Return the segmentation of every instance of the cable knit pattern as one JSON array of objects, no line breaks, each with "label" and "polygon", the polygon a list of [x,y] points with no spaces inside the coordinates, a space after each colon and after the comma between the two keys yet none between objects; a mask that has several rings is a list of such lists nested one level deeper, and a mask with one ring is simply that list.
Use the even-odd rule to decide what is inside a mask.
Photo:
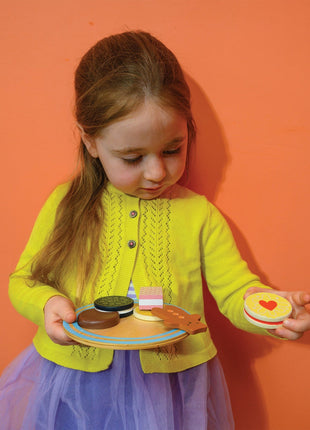
[{"label": "cable knit pattern", "polygon": [[[144,259],[145,268],[149,281],[149,286],[162,286],[166,303],[171,303],[172,299],[171,289],[172,281],[170,261],[171,249],[171,242],[170,238],[171,226],[171,201],[168,199],[158,199],[149,201],[141,201],[141,219],[142,231],[140,242]],[[163,217],[163,212],[166,215]]]},{"label": "cable knit pattern", "polygon": [[73,345],[72,348],[71,353],[71,357],[75,358],[77,357],[82,360],[89,360],[93,361],[97,359],[96,358],[98,354],[98,349],[93,347],[91,347],[84,345]]},{"label": "cable knit pattern", "polygon": [[112,295],[113,286],[115,285],[115,279],[120,262],[120,251],[124,238],[124,218],[125,214],[124,209],[124,200],[122,195],[107,193],[106,190],[103,194],[103,199],[104,215],[102,236],[100,240],[100,258],[102,262],[102,270],[97,282],[95,290],[96,297]]}]

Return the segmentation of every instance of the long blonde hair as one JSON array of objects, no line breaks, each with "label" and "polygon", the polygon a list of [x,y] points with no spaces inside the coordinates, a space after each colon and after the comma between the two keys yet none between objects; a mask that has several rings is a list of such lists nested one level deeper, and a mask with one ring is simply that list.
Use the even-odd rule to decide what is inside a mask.
[{"label": "long blonde hair", "polygon": [[[195,124],[191,113],[190,92],[181,68],[173,53],[157,39],[148,33],[140,31],[131,31],[114,35],[100,40],[82,57],[75,74],[75,115],[78,123],[88,137],[96,137],[102,129],[128,115],[140,106],[148,96],[163,106],[173,108],[186,118],[188,127],[189,147],[195,137]],[[86,283],[100,272],[100,261],[97,257],[104,209],[102,205],[101,198],[107,179],[99,160],[91,157],[81,139],[79,153],[81,168],[79,174],[72,180],[69,190],[59,205],[56,215],[55,225],[47,244],[36,257],[32,266],[31,280],[51,285],[62,292],[62,281],[68,272],[78,269],[79,298],[81,298]]]}]

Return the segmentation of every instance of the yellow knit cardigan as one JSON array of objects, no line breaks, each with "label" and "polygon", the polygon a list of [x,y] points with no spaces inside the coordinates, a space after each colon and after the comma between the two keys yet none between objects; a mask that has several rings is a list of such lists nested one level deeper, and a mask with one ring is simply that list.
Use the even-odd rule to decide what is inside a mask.
[{"label": "yellow knit cardigan", "polygon": [[[265,330],[256,327],[247,322],[243,315],[243,296],[248,287],[255,286],[263,286],[256,275],[252,274],[240,256],[229,228],[222,215],[206,198],[178,185],[173,186],[165,196],[152,200],[144,200],[124,194],[108,183],[103,195],[104,219],[99,253],[103,263],[101,273],[95,287],[95,298],[107,295],[126,295],[131,279],[138,297],[141,286],[163,286],[165,302],[180,306],[191,313],[200,314],[205,322],[202,289],[202,274],[221,311],[235,326],[250,332],[265,334]],[[22,269],[10,278],[9,293],[11,301],[18,312],[39,326],[33,341],[38,353],[45,358],[65,367],[92,372],[106,370],[113,361],[113,350],[76,345],[72,346],[61,346],[52,342],[45,332],[43,311],[46,301],[60,292],[47,285],[29,286],[23,277],[29,274],[30,264],[27,264],[43,245],[53,226],[57,206],[67,191],[69,185],[65,184],[55,189],[40,212],[27,245],[17,266]],[[178,372],[205,362],[217,354],[209,331],[191,336],[175,344],[174,353],[161,349],[139,351],[142,368],[145,373],[160,372]],[[75,278],[73,273],[65,282],[65,290],[68,297],[75,303]],[[87,305],[93,298],[86,296],[84,301]],[[132,211],[136,211],[136,216],[130,216]]]}]

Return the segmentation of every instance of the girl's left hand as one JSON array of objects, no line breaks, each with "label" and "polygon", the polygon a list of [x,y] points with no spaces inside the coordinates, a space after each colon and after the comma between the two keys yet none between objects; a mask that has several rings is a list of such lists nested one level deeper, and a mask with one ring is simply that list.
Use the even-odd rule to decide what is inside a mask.
[{"label": "girl's left hand", "polygon": [[310,305],[310,293],[302,291],[287,292],[283,291],[273,290],[256,287],[253,287],[248,289],[244,297],[244,299],[251,294],[261,292],[271,292],[279,295],[287,299],[291,304],[293,309],[292,313],[290,317],[284,320],[283,326],[273,330],[268,330],[271,334],[290,340],[296,340],[300,338],[305,331],[310,330],[310,312],[306,310],[306,305]]}]

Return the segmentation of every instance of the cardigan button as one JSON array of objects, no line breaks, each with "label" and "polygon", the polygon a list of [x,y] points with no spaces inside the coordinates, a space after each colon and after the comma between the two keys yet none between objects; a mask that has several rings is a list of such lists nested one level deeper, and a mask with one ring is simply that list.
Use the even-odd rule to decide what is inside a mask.
[{"label": "cardigan button", "polygon": [[129,249],[130,247],[131,249],[135,247],[136,246],[136,242],[134,240],[131,240],[129,241],[128,242]]},{"label": "cardigan button", "polygon": [[133,210],[131,211],[130,211],[129,215],[131,218],[135,218],[137,215],[138,214],[137,211]]}]

